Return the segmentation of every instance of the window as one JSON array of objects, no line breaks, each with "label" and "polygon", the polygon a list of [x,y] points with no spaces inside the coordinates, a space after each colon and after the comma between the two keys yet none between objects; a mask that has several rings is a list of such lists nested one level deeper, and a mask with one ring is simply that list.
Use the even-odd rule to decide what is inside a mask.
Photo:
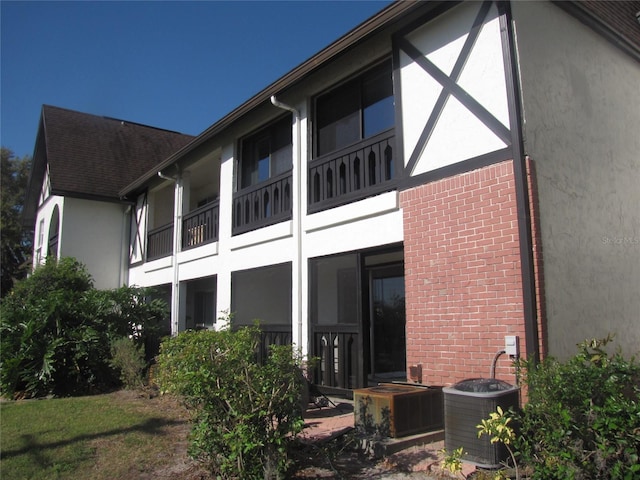
[{"label": "window", "polygon": [[241,159],[239,169],[239,188],[243,189],[262,182],[292,169],[292,120],[290,114],[282,119],[272,124],[253,135],[243,140],[241,144]]},{"label": "window", "polygon": [[42,250],[44,235],[44,230],[45,226],[44,223],[44,219],[41,219],[39,223],[38,230],[38,238],[36,252],[36,264],[40,264],[42,257]]},{"label": "window", "polygon": [[310,260],[311,276],[313,288],[311,298],[311,315],[313,322],[317,325],[358,324],[358,307],[359,303],[358,292],[358,254],[345,254],[319,258]]},{"label": "window", "polygon": [[209,328],[213,327],[216,321],[215,312],[215,291],[201,291],[195,292],[194,305],[194,319],[196,328],[200,327]]},{"label": "window", "polygon": [[355,79],[344,84],[317,98],[316,103],[316,155],[321,156],[367,138],[393,127],[395,122],[391,62],[387,61]]},{"label": "window", "polygon": [[47,249],[47,256],[53,256],[57,258],[58,252],[59,226],[59,209],[57,205],[56,205],[52,214],[51,220],[49,228],[49,235]]},{"label": "window", "polygon": [[257,318],[264,325],[291,325],[292,295],[292,263],[285,263],[275,265],[240,271],[236,271],[231,273],[233,324],[237,326],[252,325]]},{"label": "window", "polygon": [[183,283],[186,287],[186,310],[185,327],[188,329],[208,329],[213,328],[216,323],[217,283],[217,276],[211,276],[188,281]]},{"label": "window", "polygon": [[43,244],[44,236],[45,221],[42,218],[39,223],[38,232],[38,244],[37,242],[38,249],[42,249],[41,248]]}]

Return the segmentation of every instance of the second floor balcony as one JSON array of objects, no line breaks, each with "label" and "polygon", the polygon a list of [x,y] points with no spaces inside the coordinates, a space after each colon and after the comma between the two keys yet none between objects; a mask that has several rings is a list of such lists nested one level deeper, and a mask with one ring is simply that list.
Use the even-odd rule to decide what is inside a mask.
[{"label": "second floor balcony", "polygon": [[265,226],[291,219],[292,213],[292,174],[290,170],[268,180],[235,193],[233,197],[233,235],[244,233]]},{"label": "second floor balcony", "polygon": [[[181,250],[186,250],[217,241],[218,239],[219,217],[219,202],[215,201],[207,204],[194,210],[183,216],[182,223],[182,227]],[[152,260],[173,254],[173,245],[174,229],[173,222],[149,231],[147,237],[147,260]]]},{"label": "second floor balcony", "polygon": [[396,154],[394,129],[390,129],[356,144],[317,158],[310,163],[308,174],[308,212],[312,213],[355,201],[395,188]]},{"label": "second floor balcony", "polygon": [[[309,163],[307,187],[308,213],[314,213],[392,190],[396,187],[396,154],[394,129],[390,129],[358,143],[315,159]],[[234,193],[232,200],[232,234],[237,235],[287,220],[292,219],[293,185],[292,171],[288,170],[267,180]],[[219,221],[219,201],[215,200],[184,215],[182,221],[181,251],[218,241]],[[147,260],[152,260],[173,254],[173,223],[168,223],[148,231],[147,240]]]}]

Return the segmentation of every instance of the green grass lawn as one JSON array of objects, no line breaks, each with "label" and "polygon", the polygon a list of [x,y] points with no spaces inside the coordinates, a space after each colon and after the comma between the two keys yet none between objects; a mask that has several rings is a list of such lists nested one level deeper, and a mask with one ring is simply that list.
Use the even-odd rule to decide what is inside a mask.
[{"label": "green grass lawn", "polygon": [[0,404],[0,476],[1,480],[22,479],[76,479],[81,478],[102,479],[129,478],[139,477],[143,472],[156,471],[161,464],[171,462],[176,443],[184,439],[188,430],[185,412],[171,399],[160,398],[150,399],[141,397],[132,392],[117,392],[111,394],[88,397],[7,402]]}]

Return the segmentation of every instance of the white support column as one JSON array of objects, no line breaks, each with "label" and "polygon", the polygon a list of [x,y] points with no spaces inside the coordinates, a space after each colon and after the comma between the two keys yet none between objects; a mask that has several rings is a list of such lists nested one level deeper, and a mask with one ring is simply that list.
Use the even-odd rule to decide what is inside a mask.
[{"label": "white support column", "polygon": [[[234,180],[234,147],[232,143],[225,147],[221,153],[220,178],[219,217],[219,238],[218,243],[220,259],[228,259],[231,255],[230,249],[232,234],[232,223]],[[231,274],[232,266],[229,261],[224,260],[219,263],[217,274],[216,319],[216,329],[224,328],[227,324],[217,320],[231,313]]]},{"label": "white support column", "polygon": [[306,250],[305,233],[304,223],[306,218],[307,204],[308,169],[307,171],[308,148],[307,139],[309,138],[307,130],[308,126],[306,103],[300,106],[298,122],[300,130],[299,143],[299,169],[298,182],[299,194],[297,198],[298,204],[298,239],[297,243],[298,253],[295,258],[298,263],[298,285],[299,293],[297,297],[298,306],[296,306],[299,317],[295,338],[301,339],[300,347],[302,354],[306,356],[310,355],[309,324],[309,295],[308,254]]},{"label": "white support column", "polygon": [[[183,189],[183,180],[179,173],[175,180],[174,199],[174,231],[173,242],[172,265],[173,271],[172,288],[171,311],[171,327],[172,335],[176,335],[180,331],[181,293],[179,278],[179,267],[177,255],[180,250],[182,234],[182,213],[183,203],[182,199]],[[184,318],[182,323],[184,326]]]}]

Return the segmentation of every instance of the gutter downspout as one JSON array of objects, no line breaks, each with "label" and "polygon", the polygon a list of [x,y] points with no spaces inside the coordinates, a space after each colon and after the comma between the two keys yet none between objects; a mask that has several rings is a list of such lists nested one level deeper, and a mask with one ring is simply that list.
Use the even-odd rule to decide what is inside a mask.
[{"label": "gutter downspout", "polygon": [[302,169],[301,140],[301,119],[300,112],[295,108],[277,100],[276,96],[272,95],[270,100],[273,105],[278,108],[289,111],[294,115],[296,123],[296,148],[295,157],[293,163],[295,183],[294,184],[295,192],[293,206],[293,221],[297,244],[296,243],[297,281],[297,315],[298,335],[297,344],[298,348],[302,348],[303,340],[302,332],[303,322],[302,299],[302,231],[301,194],[302,188],[301,181],[302,177],[301,173]]},{"label": "gutter downspout", "polygon": [[171,329],[172,335],[177,335],[179,328],[180,296],[179,285],[179,266],[177,260],[177,255],[179,251],[179,242],[181,238],[182,208],[182,178],[180,170],[175,177],[170,177],[165,175],[160,171],[157,173],[160,178],[167,180],[173,181],[175,185],[174,194],[174,209],[173,244],[171,264],[172,268],[171,309]]}]

